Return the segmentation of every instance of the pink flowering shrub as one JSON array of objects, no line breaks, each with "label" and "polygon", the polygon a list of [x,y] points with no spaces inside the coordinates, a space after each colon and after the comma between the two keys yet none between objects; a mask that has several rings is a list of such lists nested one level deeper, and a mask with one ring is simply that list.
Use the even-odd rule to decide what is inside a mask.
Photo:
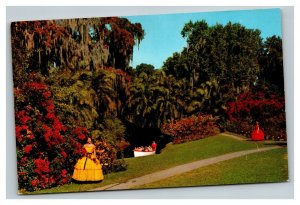
[{"label": "pink flowering shrub", "polygon": [[199,114],[198,116],[193,116],[185,118],[183,118],[174,122],[169,123],[162,126],[162,133],[170,136],[173,137],[173,143],[181,143],[185,142],[204,138],[209,136],[214,135],[220,132],[219,128],[216,122],[216,119],[211,115],[203,115]]}]

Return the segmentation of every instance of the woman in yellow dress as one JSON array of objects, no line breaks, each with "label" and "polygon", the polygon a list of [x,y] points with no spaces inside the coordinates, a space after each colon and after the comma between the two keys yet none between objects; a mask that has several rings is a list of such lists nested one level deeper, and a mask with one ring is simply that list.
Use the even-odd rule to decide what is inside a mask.
[{"label": "woman in yellow dress", "polygon": [[104,179],[103,173],[102,170],[102,166],[99,161],[96,157],[96,148],[94,144],[92,144],[91,138],[87,138],[87,144],[83,145],[86,151],[86,156],[83,157],[78,160],[75,166],[74,172],[72,178],[78,181],[100,181]]}]

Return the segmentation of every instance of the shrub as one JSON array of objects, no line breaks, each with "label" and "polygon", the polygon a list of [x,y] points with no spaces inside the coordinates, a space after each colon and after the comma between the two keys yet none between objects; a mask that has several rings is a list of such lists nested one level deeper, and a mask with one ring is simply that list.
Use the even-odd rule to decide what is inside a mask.
[{"label": "shrub", "polygon": [[258,121],[260,125],[260,128],[264,131],[266,140],[267,139],[286,140],[286,130],[285,107],[285,103],[284,98],[276,94],[271,92],[267,93],[267,89],[265,93],[260,91],[255,93],[250,92],[246,92],[239,95],[235,101],[228,102],[227,107],[227,114],[228,118],[227,122],[225,126],[226,130],[240,134],[250,138],[251,132],[255,126],[255,122]]},{"label": "shrub", "polygon": [[[100,162],[103,166],[103,170],[109,170],[113,162],[116,158],[116,149],[110,145],[110,144],[105,141],[94,141],[94,143],[96,146],[96,152]],[[105,174],[105,171],[104,172]]]},{"label": "shrub", "polygon": [[215,118],[211,115],[203,115],[199,114],[198,116],[193,115],[193,116],[185,118],[183,118],[174,122],[169,123],[162,126],[162,133],[170,136],[173,137],[173,143],[181,143],[189,141],[201,139],[219,133],[220,131],[216,122],[216,118]]},{"label": "shrub", "polygon": [[75,163],[73,159],[81,156],[82,152],[82,145],[75,140],[67,137],[65,137],[69,131],[67,129],[60,121],[55,114],[54,105],[52,101],[52,93],[43,83],[35,82],[27,82],[22,89],[18,88],[15,89],[15,111],[17,158],[17,165],[19,190],[33,191],[35,190],[49,188],[55,186],[64,184],[69,182],[71,178],[71,172]]},{"label": "shrub", "polygon": [[[122,159],[124,149],[125,149],[129,146],[129,142],[126,141],[125,137],[125,133],[126,129],[122,121],[117,118],[105,118],[101,125],[100,124],[100,129],[97,136],[95,136],[96,140],[99,141],[104,141],[108,143],[114,150],[115,148],[115,154],[121,156]],[[117,158],[117,156],[114,157]]]},{"label": "shrub", "polygon": [[116,159],[118,160],[114,160],[109,166],[103,166],[103,170],[104,174],[107,174],[113,172],[118,172],[127,170],[127,165],[124,159]]},{"label": "shrub", "polygon": [[253,120],[250,118],[245,118],[245,119],[237,121],[232,121],[228,120],[225,124],[226,130],[231,132],[239,134],[247,137],[251,137],[251,133],[254,128],[255,122],[253,124]]}]

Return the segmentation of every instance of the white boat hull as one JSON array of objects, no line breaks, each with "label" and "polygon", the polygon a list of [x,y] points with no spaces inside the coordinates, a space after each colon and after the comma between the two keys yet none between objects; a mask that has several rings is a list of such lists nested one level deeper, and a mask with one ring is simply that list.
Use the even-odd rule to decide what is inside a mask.
[{"label": "white boat hull", "polygon": [[154,155],[155,153],[155,151],[148,152],[138,151],[134,151],[134,157],[141,157],[145,156]]}]

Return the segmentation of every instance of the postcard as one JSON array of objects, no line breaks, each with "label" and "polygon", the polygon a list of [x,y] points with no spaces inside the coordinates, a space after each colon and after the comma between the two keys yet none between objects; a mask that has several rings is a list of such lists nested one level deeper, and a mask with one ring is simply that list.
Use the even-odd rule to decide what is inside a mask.
[{"label": "postcard", "polygon": [[288,165],[282,45],[281,18],[281,9],[262,9],[258,10],[246,10],[131,16],[120,16],[11,22],[12,65],[13,70],[18,189],[18,194],[30,194],[160,188],[276,182],[286,182],[288,178]]}]

